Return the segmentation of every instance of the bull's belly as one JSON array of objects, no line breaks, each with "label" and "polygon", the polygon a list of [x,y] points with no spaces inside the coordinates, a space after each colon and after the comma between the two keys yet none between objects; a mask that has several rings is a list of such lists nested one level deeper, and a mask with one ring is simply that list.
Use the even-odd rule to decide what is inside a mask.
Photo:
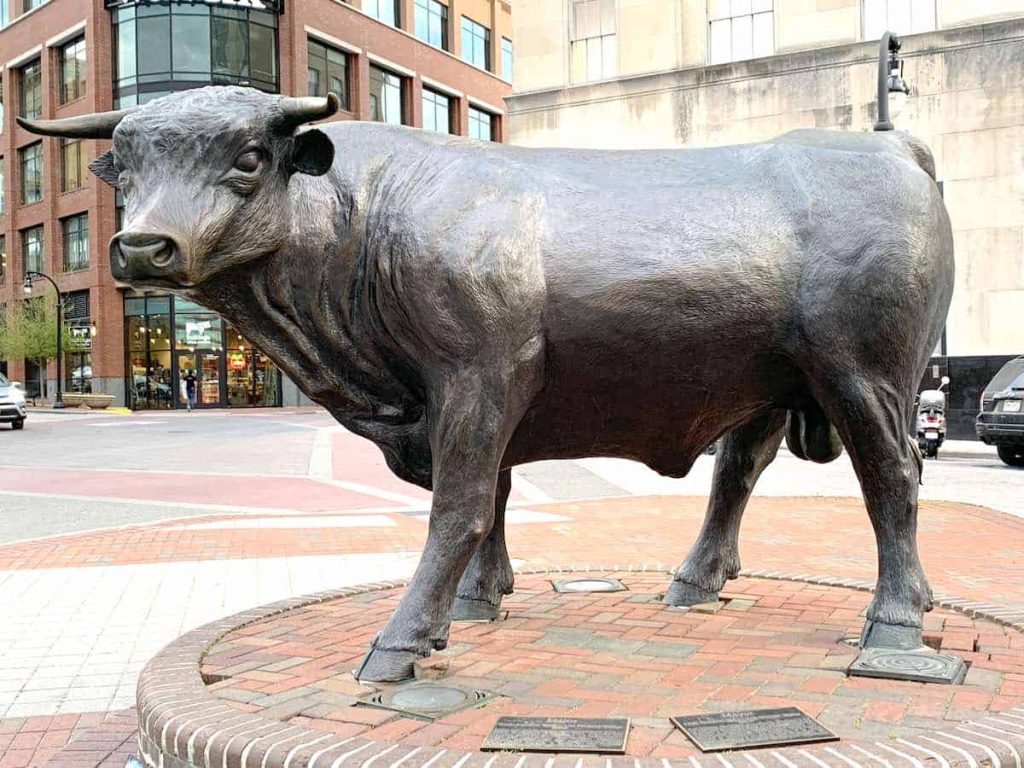
[{"label": "bull's belly", "polygon": [[512,436],[504,458],[507,466],[547,459],[568,459],[601,456],[625,458],[641,461],[659,473],[674,477],[686,476],[693,463],[715,439],[759,413],[774,408],[797,407],[807,396],[801,373],[786,358],[770,356],[733,361],[728,365],[714,365],[712,360],[694,361],[687,371],[673,365],[659,371],[655,361],[644,368],[628,360],[617,377],[607,370],[596,374],[593,367],[548,366],[546,384]]}]

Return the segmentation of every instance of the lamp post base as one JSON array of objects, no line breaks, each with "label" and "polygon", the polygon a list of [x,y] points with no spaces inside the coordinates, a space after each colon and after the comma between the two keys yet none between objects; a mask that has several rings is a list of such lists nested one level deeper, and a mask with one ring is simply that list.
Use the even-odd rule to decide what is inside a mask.
[{"label": "lamp post base", "polygon": [[59,401],[55,401],[52,407],[54,409],[65,409],[66,407],[65,402],[64,404],[63,400],[57,400]]}]

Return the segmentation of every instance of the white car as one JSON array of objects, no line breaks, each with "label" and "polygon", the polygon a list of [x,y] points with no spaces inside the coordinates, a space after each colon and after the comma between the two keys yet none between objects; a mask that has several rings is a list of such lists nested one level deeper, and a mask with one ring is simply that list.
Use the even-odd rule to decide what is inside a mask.
[{"label": "white car", "polygon": [[10,423],[13,429],[18,430],[22,429],[27,415],[25,396],[20,384],[10,382],[4,375],[0,373],[0,423]]}]

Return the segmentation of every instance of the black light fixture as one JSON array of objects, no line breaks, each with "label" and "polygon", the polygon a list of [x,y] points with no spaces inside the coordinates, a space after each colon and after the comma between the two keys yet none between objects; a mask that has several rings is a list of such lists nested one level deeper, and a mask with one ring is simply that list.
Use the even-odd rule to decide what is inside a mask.
[{"label": "black light fixture", "polygon": [[895,33],[887,31],[881,36],[878,63],[878,91],[877,96],[878,118],[873,127],[875,131],[886,131],[893,130],[894,126],[890,119],[889,98],[889,93],[902,94],[906,96],[909,92],[909,88],[903,79],[903,60],[898,57],[901,46],[901,42]]}]

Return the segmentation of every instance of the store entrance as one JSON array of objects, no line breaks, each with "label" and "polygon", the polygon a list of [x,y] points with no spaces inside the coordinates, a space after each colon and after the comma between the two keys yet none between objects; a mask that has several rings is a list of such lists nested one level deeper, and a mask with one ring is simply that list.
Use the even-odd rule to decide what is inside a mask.
[{"label": "store entrance", "polygon": [[196,392],[196,407],[217,407],[225,405],[222,384],[225,380],[223,368],[223,355],[213,350],[198,349],[193,352],[186,353],[182,352],[177,354],[178,392],[180,397],[181,385],[190,371],[194,373],[197,379]]}]

